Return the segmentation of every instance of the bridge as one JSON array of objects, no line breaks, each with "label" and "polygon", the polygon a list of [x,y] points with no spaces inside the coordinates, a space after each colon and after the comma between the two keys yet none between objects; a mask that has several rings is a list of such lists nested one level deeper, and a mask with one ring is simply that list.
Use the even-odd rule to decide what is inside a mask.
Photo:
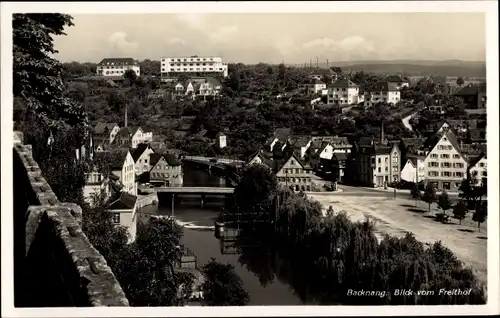
[{"label": "bridge", "polygon": [[226,164],[243,164],[246,162],[245,161],[233,159],[225,158],[208,157],[196,156],[184,156],[183,159],[188,160],[194,161],[209,162]]},{"label": "bridge", "polygon": [[201,195],[208,194],[234,194],[234,188],[216,187],[156,187],[154,188],[140,188],[141,192],[151,193],[155,192],[160,193],[183,194],[203,194]]}]

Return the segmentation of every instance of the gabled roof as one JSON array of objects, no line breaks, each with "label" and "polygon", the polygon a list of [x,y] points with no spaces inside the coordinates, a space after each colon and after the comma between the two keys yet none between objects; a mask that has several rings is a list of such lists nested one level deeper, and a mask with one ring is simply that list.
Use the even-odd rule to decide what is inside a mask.
[{"label": "gabled roof", "polygon": [[469,84],[454,94],[456,96],[465,96],[476,95],[480,92],[486,92],[486,84],[477,85],[471,84]]},{"label": "gabled roof", "polygon": [[377,155],[390,154],[393,148],[394,147],[390,146],[376,145],[374,148],[375,154]]},{"label": "gabled roof", "polygon": [[338,88],[358,88],[358,85],[351,81],[352,80],[344,79],[339,79],[332,84],[331,87]]},{"label": "gabled roof", "polygon": [[252,154],[247,162],[251,162],[254,158],[258,157],[261,159],[262,163],[263,164],[271,169],[274,167],[274,163],[273,160],[266,156],[262,150],[259,150]]},{"label": "gabled roof", "polygon": [[98,64],[99,66],[110,65],[135,65],[137,64],[135,60],[132,58],[105,58],[100,62]]},{"label": "gabled roof", "polygon": [[486,152],[481,152],[478,156],[471,158],[469,162],[469,169],[475,167],[475,166],[480,160],[484,158],[486,159]]},{"label": "gabled roof", "polygon": [[94,128],[94,133],[98,134],[102,134],[103,133],[107,130],[112,130],[116,125],[117,127],[117,123],[104,123],[98,122]]},{"label": "gabled roof", "polygon": [[369,91],[399,91],[397,84],[390,82],[384,81],[386,82],[378,82],[373,88],[366,90]]},{"label": "gabled roof", "polygon": [[336,159],[338,161],[343,161],[347,160],[347,154],[345,153],[334,153],[333,155]]},{"label": "gabled roof", "polygon": [[309,137],[303,136],[298,136],[293,143],[293,146],[296,147],[306,147],[309,142],[311,139]]},{"label": "gabled roof", "polygon": [[460,149],[463,153],[468,155],[471,156],[478,155],[484,152],[485,154],[487,150],[487,144],[462,144],[460,148]]},{"label": "gabled roof", "polygon": [[282,161],[279,165],[276,165],[275,170],[277,172],[278,172],[283,168],[286,163],[290,161],[291,158],[295,159],[301,166],[304,169],[311,169],[311,167],[303,161],[297,158],[297,156],[293,153],[291,153],[287,158],[287,159]]},{"label": "gabled roof", "polygon": [[124,127],[119,130],[118,134],[122,137],[126,137],[128,138],[134,135],[140,128],[141,127],[133,127],[127,126],[129,127]]},{"label": "gabled roof", "polygon": [[135,163],[136,162],[144,152],[146,149],[150,148],[152,149],[149,144],[144,143],[140,143],[137,147],[138,148],[131,149],[131,153]]},{"label": "gabled roof", "polygon": [[[109,154],[110,161],[109,163],[111,170],[121,170],[123,167],[126,158],[129,152],[129,150],[118,149],[116,150],[110,151]],[[95,155],[97,157],[103,157],[108,156],[108,153],[98,152],[96,152]]]},{"label": "gabled roof", "polygon": [[177,166],[181,165],[181,163],[174,155],[170,154],[163,154],[155,153],[150,155],[150,165],[151,165],[153,169],[154,167],[163,157],[165,161],[166,161],[169,166]]},{"label": "gabled roof", "polygon": [[407,80],[400,76],[396,75],[391,75],[393,76],[388,76],[385,80],[385,81],[394,83],[398,83],[407,82]]},{"label": "gabled roof", "polygon": [[425,146],[429,147],[429,150],[432,151],[432,150],[440,140],[444,137],[446,137],[451,144],[455,149],[462,157],[464,160],[466,159],[463,154],[461,150],[461,148],[456,136],[452,131],[448,131],[444,133],[445,134],[441,133],[437,134],[432,137],[426,142],[428,144]]},{"label": "gabled roof", "polygon": [[111,198],[108,202],[107,209],[110,210],[132,210],[135,206],[138,197],[125,192],[121,192]]}]

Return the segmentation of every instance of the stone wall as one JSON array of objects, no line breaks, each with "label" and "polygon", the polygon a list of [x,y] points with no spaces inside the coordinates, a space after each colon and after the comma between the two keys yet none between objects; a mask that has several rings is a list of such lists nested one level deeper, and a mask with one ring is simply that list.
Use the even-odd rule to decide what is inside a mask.
[{"label": "stone wall", "polygon": [[128,301],[122,289],[104,258],[91,244],[81,228],[82,210],[78,205],[60,202],[42,175],[39,167],[32,157],[31,145],[24,145],[22,133],[14,132],[14,168],[13,172],[14,180],[14,296],[16,307],[61,307],[100,306],[129,306]]}]

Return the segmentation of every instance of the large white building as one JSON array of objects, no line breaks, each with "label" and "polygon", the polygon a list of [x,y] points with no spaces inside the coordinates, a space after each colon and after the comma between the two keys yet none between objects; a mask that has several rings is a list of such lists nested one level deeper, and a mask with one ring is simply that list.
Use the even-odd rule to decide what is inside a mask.
[{"label": "large white building", "polygon": [[102,76],[123,76],[127,70],[133,70],[137,76],[140,76],[140,68],[137,61],[132,58],[104,58],[97,66],[97,75]]},{"label": "large white building", "polygon": [[359,95],[359,89],[358,85],[351,81],[346,79],[341,79],[330,85],[326,87],[328,87],[327,103],[329,104],[346,105],[357,104],[360,102]]},{"label": "large white building", "polygon": [[165,57],[161,59],[161,77],[175,77],[184,74],[191,76],[217,76],[228,77],[228,65],[222,62],[222,57],[204,56],[198,56],[185,57]]},{"label": "large white building", "polygon": [[365,107],[370,107],[380,103],[395,104],[399,102],[401,98],[399,89],[397,85],[393,83],[389,82],[378,82],[374,88],[367,91],[365,95],[365,99],[364,104]]}]

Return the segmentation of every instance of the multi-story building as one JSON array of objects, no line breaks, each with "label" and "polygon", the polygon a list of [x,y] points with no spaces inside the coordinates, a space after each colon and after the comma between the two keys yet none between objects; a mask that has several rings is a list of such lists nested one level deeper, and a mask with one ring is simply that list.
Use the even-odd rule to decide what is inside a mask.
[{"label": "multi-story building", "polygon": [[479,185],[487,185],[487,156],[485,151],[478,156],[472,159],[469,163],[468,169],[471,176],[475,178],[476,178],[478,186]]},{"label": "multi-story building", "polygon": [[137,196],[124,192],[120,192],[110,198],[109,202],[106,209],[108,213],[112,213],[112,221],[115,226],[123,226],[127,230],[128,236],[128,243],[131,243],[135,241],[137,230],[138,213],[137,212]]},{"label": "multi-story building", "polygon": [[425,156],[411,155],[407,155],[407,160],[401,172],[401,179],[407,182],[411,182],[416,183],[425,181]]},{"label": "multi-story building", "polygon": [[281,166],[276,169],[276,174],[278,182],[281,184],[289,187],[295,191],[311,191],[314,187],[311,177],[312,173],[312,168],[308,165],[300,160],[293,153]]},{"label": "multi-story building", "polygon": [[141,127],[128,127],[128,126],[120,129],[118,133],[115,138],[115,143],[118,145],[128,145],[132,148],[136,148],[141,143],[147,143],[153,141],[153,132],[147,132],[143,131]]},{"label": "multi-story building", "polygon": [[346,79],[341,79],[336,81],[332,84],[328,86],[328,90],[327,101],[328,104],[337,104],[341,105],[352,104],[357,104],[360,102],[359,95],[359,89],[358,85],[351,81]]},{"label": "multi-story building", "polygon": [[150,183],[160,184],[164,186],[177,187],[182,186],[183,182],[182,164],[174,155],[170,154],[162,154],[154,153],[150,155]]},{"label": "multi-story building", "polygon": [[319,69],[314,70],[308,75],[308,79],[313,80],[320,80],[322,81],[326,79],[331,79],[330,82],[332,83],[337,80],[337,73],[330,69],[321,68],[317,68]]},{"label": "multi-story building", "polygon": [[98,122],[94,128],[92,136],[93,142],[93,144],[98,145],[104,142],[111,143],[113,142],[116,136],[120,129],[120,128],[117,123],[102,123]]},{"label": "multi-story building", "polygon": [[396,76],[392,75],[394,76],[389,76],[384,80],[387,82],[391,84],[396,86],[398,90],[405,87],[409,87],[409,81],[401,76],[397,75]]},{"label": "multi-story building", "polygon": [[430,150],[426,157],[424,162],[425,168],[425,184],[431,183],[435,185],[437,190],[457,191],[462,180],[466,177],[467,167],[468,164],[466,159],[460,151],[460,146],[455,135],[450,129],[442,133],[439,133],[432,137],[429,143],[428,147]]},{"label": "multi-story building", "polygon": [[135,164],[135,173],[136,175],[140,175],[144,173],[149,171],[151,167],[150,162],[150,155],[154,153],[153,149],[149,144],[145,143],[140,143],[137,147],[137,148],[132,149],[132,154]]},{"label": "multi-story building", "polygon": [[135,72],[137,76],[140,76],[140,67],[137,62],[132,58],[106,58],[97,64],[97,75],[102,76],[123,76],[127,70],[132,70]]},{"label": "multi-story building", "polygon": [[400,91],[398,87],[395,83],[387,82],[380,82],[375,85],[375,87],[366,91],[365,95],[364,106],[369,107],[373,106],[376,104],[380,103],[395,104],[399,102],[401,98]]},{"label": "multi-story building", "polygon": [[360,182],[366,185],[376,187],[381,187],[400,180],[400,161],[401,157],[399,149],[396,144],[392,145],[384,144],[374,144],[367,147],[362,147],[359,153],[360,167]]},{"label": "multi-story building", "polygon": [[482,109],[486,108],[486,82],[478,85],[470,84],[464,87],[454,95],[461,98],[462,98],[464,102],[467,106],[467,108],[472,109]]},{"label": "multi-story building", "polygon": [[96,153],[96,155],[105,156],[109,156],[110,162],[109,161],[111,172],[110,179],[117,179],[121,183],[122,187],[121,191],[126,192],[132,195],[137,195],[137,186],[135,172],[135,163],[131,153],[129,150],[117,150],[109,153]]},{"label": "multi-story building", "polygon": [[217,57],[199,56],[195,55],[188,57],[165,57],[161,59],[161,77],[166,80],[170,78],[178,77],[182,74],[190,76],[220,76],[224,78],[228,76],[228,65],[222,62],[222,57]]},{"label": "multi-story building", "polygon": [[314,94],[320,93],[324,90],[325,90],[327,86],[322,80],[316,79],[309,79],[306,83],[300,84],[299,85],[299,89],[300,89],[307,94],[313,95]]}]

